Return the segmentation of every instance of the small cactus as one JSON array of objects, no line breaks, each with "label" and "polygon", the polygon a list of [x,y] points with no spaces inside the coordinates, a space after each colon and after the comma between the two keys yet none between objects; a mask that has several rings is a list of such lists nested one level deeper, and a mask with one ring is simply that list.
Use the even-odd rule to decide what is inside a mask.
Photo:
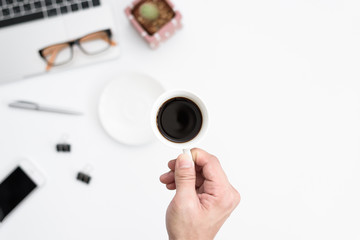
[{"label": "small cactus", "polygon": [[157,19],[159,16],[159,10],[157,6],[153,3],[147,2],[141,5],[139,10],[140,14],[144,19],[152,21]]}]

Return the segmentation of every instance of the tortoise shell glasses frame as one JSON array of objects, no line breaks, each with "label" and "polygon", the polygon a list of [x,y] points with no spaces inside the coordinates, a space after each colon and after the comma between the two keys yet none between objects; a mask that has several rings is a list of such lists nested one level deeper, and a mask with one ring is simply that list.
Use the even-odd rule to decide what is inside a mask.
[{"label": "tortoise shell glasses frame", "polygon": [[116,43],[112,39],[112,33],[110,29],[105,29],[107,30],[103,30],[88,34],[80,38],[70,41],[62,43],[55,44],[44,48],[38,51],[40,55],[47,64],[46,71],[49,71],[52,67],[57,66],[63,65],[69,63],[73,58],[73,48],[76,44],[82,52],[87,55],[96,55],[106,51],[112,46],[116,46]]}]

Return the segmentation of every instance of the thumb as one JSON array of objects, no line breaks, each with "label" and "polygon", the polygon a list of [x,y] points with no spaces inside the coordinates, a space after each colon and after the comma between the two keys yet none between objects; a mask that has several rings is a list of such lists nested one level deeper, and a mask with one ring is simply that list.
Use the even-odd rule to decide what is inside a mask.
[{"label": "thumb", "polygon": [[196,176],[194,163],[190,156],[183,154],[179,155],[179,156],[176,161],[175,168],[175,176],[176,190],[176,194],[180,197],[184,196],[185,197],[196,196],[195,185]]}]

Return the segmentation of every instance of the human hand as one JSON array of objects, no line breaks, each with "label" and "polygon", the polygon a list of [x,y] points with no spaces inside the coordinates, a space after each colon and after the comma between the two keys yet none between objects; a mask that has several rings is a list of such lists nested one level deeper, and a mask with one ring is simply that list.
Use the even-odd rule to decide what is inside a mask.
[{"label": "human hand", "polygon": [[192,149],[191,151],[194,161],[184,154],[182,154],[175,160],[169,161],[168,166],[171,170],[167,173],[161,175],[160,180],[170,190],[176,190],[176,193],[167,210],[166,217],[166,224],[169,237],[170,240],[208,240],[213,239],[225,221],[240,202],[240,196],[236,189],[230,184],[222,168],[218,159],[214,156],[200,149]]}]

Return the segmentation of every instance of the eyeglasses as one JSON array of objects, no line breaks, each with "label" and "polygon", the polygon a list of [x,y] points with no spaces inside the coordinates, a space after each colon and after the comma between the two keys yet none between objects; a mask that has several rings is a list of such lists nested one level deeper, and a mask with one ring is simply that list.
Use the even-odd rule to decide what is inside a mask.
[{"label": "eyeglasses", "polygon": [[52,67],[57,66],[63,65],[71,61],[73,57],[73,46],[76,45],[80,48],[81,51],[87,55],[94,55],[99,54],[107,50],[112,46],[115,46],[116,44],[112,39],[112,33],[110,29],[104,30],[89,34],[76,40],[58,44],[52,45],[44,48],[39,51],[40,56],[46,61],[47,65],[46,70],[49,71]]}]

